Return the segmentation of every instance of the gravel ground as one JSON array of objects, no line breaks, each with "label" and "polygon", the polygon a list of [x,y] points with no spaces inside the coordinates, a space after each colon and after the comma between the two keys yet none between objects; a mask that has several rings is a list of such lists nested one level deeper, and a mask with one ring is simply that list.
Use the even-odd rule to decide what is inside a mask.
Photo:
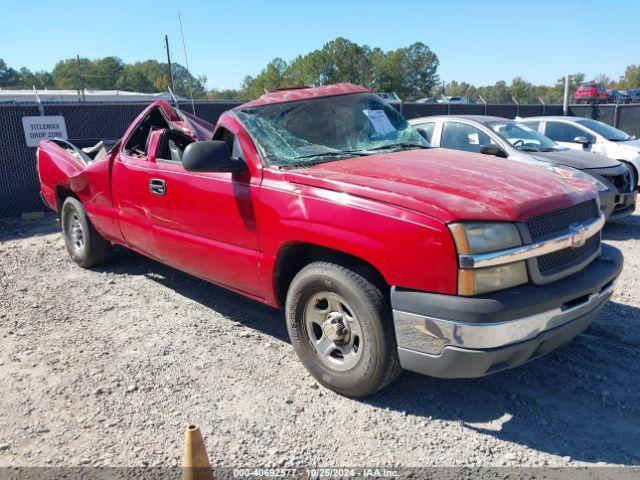
[{"label": "gravel ground", "polygon": [[306,466],[543,465],[640,464],[640,233],[640,215],[605,228],[605,239],[625,251],[626,266],[612,300],[592,327],[570,344],[544,358],[517,369],[476,380],[438,380],[406,372],[387,389],[366,400],[350,400],[318,386],[298,362],[288,342],[283,314],[127,251],[119,251],[108,266],[92,271],[80,269],[68,258],[53,215],[37,222],[0,221],[0,466],[93,465],[139,466],[180,464],[183,430],[189,422],[200,424],[214,466]]}]

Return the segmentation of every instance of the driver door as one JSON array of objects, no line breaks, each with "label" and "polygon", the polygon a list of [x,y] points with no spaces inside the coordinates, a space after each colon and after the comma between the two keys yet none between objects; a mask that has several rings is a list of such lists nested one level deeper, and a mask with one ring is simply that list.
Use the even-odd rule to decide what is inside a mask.
[{"label": "driver door", "polygon": [[[150,200],[149,217],[153,227],[158,258],[169,265],[210,281],[256,296],[263,294],[258,281],[260,255],[255,208],[259,192],[260,172],[247,171],[242,173],[189,172],[182,167],[181,155],[161,141],[162,146],[152,160],[155,178],[163,181],[165,186],[164,195],[155,196]],[[219,127],[213,139],[226,140],[232,156],[245,158],[234,133]]]},{"label": "driver door", "polygon": [[122,145],[113,165],[112,176],[112,189],[114,202],[118,210],[120,229],[124,239],[131,248],[153,258],[159,258],[152,226],[150,209],[154,195],[152,185],[154,177],[153,164],[150,160],[155,151],[160,131],[154,131],[150,130],[143,151],[139,149],[128,149]]}]

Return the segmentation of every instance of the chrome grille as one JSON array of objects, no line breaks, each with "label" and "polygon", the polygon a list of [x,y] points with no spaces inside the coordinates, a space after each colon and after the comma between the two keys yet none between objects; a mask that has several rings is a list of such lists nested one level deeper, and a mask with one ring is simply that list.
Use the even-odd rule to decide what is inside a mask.
[{"label": "chrome grille", "polygon": [[597,219],[599,215],[597,204],[595,200],[592,200],[578,204],[549,212],[529,218],[525,223],[531,237],[531,240],[535,242],[546,237],[551,237],[566,232],[571,225],[588,223]]},{"label": "chrome grille", "polygon": [[599,249],[600,243],[600,235],[598,234],[586,240],[583,246],[576,248],[567,248],[562,250],[538,257],[538,267],[541,274],[548,275],[562,270],[568,267],[576,264],[590,256]]},{"label": "chrome grille", "polygon": [[[529,218],[525,223],[532,242],[543,240],[566,234],[572,226],[588,224],[596,220],[599,216],[598,206],[596,200],[590,200],[579,204],[548,212]],[[529,260],[529,264],[532,280],[536,283],[548,283],[569,274],[600,250],[600,234],[596,234],[585,241],[584,245],[577,248],[567,248]]]}]

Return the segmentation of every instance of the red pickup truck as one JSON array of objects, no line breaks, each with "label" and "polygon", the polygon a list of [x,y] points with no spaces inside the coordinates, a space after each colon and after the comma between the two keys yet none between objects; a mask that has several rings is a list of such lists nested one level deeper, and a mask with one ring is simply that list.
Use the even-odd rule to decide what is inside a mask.
[{"label": "red pickup truck", "polygon": [[399,113],[367,89],[348,84],[272,92],[223,114],[215,127],[164,102],[152,103],[133,123],[119,142],[84,150],[63,140],[42,141],[37,154],[42,197],[59,214],[68,252],[80,266],[91,267],[105,260],[112,244],[121,245],[266,304],[284,308],[291,342],[302,363],[320,383],[347,396],[367,396],[391,382],[402,368],[439,377],[478,377],[512,367],[548,353],[585,329],[608,300],[623,264],[620,251],[601,243],[600,232],[605,221],[598,208],[597,193],[588,184],[557,176],[543,169],[483,155],[432,148]]}]

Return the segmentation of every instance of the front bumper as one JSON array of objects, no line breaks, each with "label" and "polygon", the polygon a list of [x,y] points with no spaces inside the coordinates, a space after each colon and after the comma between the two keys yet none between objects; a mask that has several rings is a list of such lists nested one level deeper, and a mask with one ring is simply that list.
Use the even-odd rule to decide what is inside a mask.
[{"label": "front bumper", "polygon": [[623,261],[620,251],[603,244],[601,256],[578,273],[547,285],[525,285],[480,297],[462,297],[404,290],[393,287],[391,296],[400,363],[404,369],[442,378],[465,378],[478,377],[516,366],[543,355],[574,338],[593,321],[612,294],[613,285],[621,270]]},{"label": "front bumper", "polygon": [[601,209],[608,221],[620,219],[629,216],[635,211],[637,199],[637,192],[619,194],[613,191],[599,193]]}]

